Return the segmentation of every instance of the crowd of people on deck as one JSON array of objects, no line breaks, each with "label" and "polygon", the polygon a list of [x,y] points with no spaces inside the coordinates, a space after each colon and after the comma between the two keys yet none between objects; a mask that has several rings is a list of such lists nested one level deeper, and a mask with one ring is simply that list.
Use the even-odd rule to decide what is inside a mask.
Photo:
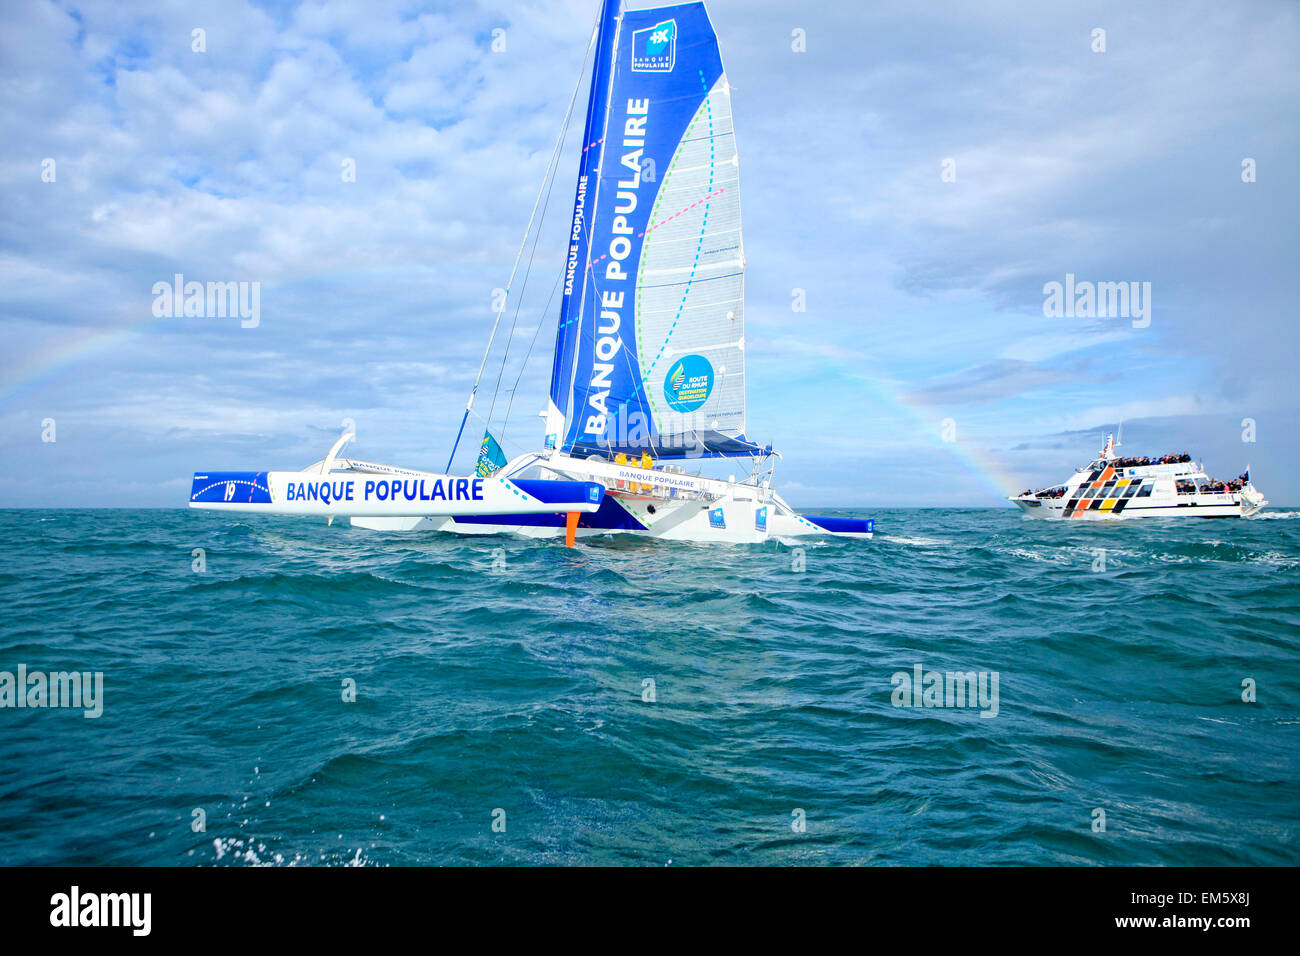
[{"label": "crowd of people on deck", "polygon": [[[1198,492],[1207,494],[1220,493],[1236,493],[1242,491],[1250,481],[1248,472],[1228,481],[1211,478],[1202,481],[1198,490],[1196,481],[1179,479],[1175,481],[1176,494],[1194,494]],[[1065,496],[1066,488],[1061,486],[1038,490],[1027,489],[1020,494],[1021,498],[1031,496],[1041,499],[1056,499]],[[1176,457],[1170,455],[1170,461],[1178,461]],[[1132,459],[1140,464],[1143,459]],[[1162,460],[1153,463],[1168,463]],[[1137,467],[1137,464],[1124,467]]]},{"label": "crowd of people on deck", "polygon": [[1235,479],[1225,482],[1221,480],[1211,478],[1204,481],[1198,490],[1194,481],[1186,480],[1175,480],[1176,494],[1193,494],[1198,492],[1207,494],[1222,493],[1238,493],[1249,483],[1249,473],[1244,473]]},{"label": "crowd of people on deck", "polygon": [[1111,465],[1118,468],[1137,467],[1152,465],[1190,463],[1192,459],[1186,452],[1178,455],[1168,455],[1157,458],[1143,456],[1139,457],[1115,458],[1110,461]]},{"label": "crowd of people on deck", "polygon": [[1063,497],[1067,491],[1064,486],[1040,490],[1036,491],[1028,489],[1021,493],[1020,497],[1024,497],[1032,495],[1037,498],[1049,498],[1053,499]]}]

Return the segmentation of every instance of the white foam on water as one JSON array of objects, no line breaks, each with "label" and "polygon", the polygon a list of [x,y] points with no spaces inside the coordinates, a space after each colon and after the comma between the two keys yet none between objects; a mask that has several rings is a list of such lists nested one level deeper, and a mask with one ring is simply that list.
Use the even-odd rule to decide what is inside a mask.
[{"label": "white foam on water", "polygon": [[1001,553],[1014,557],[1047,563],[1060,564],[1067,564],[1074,563],[1077,559],[1068,555],[1050,556],[1034,550],[1019,548],[1011,548],[1009,549],[997,549]]},{"label": "white foam on water", "polygon": [[[219,837],[213,839],[216,862],[228,856],[233,860],[247,865],[260,867],[305,865],[309,863],[308,858],[296,852],[291,858],[286,858],[284,854],[270,850],[265,843],[234,837],[224,839]],[[340,861],[330,862],[324,853],[314,864],[323,866],[338,865],[353,867],[363,867],[371,864],[364,856],[362,848],[357,848],[354,855]]]},{"label": "white foam on water", "polygon": [[881,534],[880,539],[887,543],[896,543],[919,547],[941,547],[950,545],[951,541],[920,536],[902,536],[890,534]]},{"label": "white foam on water", "polygon": [[1253,554],[1248,560],[1257,563],[1271,565],[1282,568],[1293,568],[1300,565],[1300,561],[1294,556],[1275,551]]},{"label": "white foam on water", "polygon": [[787,537],[779,535],[769,536],[775,539],[778,543],[791,548],[801,548],[805,549],[814,548],[818,548],[830,546],[831,542],[824,539],[808,539],[800,537]]}]

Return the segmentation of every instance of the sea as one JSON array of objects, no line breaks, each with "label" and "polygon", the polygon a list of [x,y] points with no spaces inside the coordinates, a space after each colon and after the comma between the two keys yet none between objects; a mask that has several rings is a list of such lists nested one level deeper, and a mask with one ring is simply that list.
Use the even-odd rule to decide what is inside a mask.
[{"label": "sea", "polygon": [[1300,511],[1270,510],[1254,520],[1154,520],[1104,524],[1034,521],[1007,509],[842,511],[876,518],[874,540],[776,540],[754,546],[680,544],[619,537],[562,542],[373,532],[306,519],[161,510],[0,510],[0,862],[9,865],[317,866],[494,865],[1297,865],[1300,857]]}]

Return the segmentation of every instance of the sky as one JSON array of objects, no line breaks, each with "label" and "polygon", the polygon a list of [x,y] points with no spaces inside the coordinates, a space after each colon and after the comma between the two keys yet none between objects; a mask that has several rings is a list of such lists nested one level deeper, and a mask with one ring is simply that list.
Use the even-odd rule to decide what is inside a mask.
[{"label": "sky", "polygon": [[[1122,455],[1188,451],[1220,478],[1251,472],[1273,505],[1300,505],[1296,332],[1300,7],[1292,2],[871,4],[711,0],[731,89],[745,214],[748,435],[781,451],[774,484],[797,507],[1005,506],[1004,495],[1065,480],[1122,423]],[[183,507],[194,470],[294,470],[321,459],[347,418],[356,423],[355,457],[442,471],[492,324],[494,291],[505,286],[587,51],[597,0],[541,2],[33,2],[0,7],[0,507]],[[504,389],[520,380],[505,441],[508,452],[539,448],[557,305],[546,300],[560,270],[580,143],[567,138],[505,366]],[[257,326],[229,317],[156,317],[154,286],[180,273],[187,281],[258,282]],[[1045,314],[1046,284],[1134,281],[1151,296],[1145,319]],[[457,460],[469,472],[478,433]],[[488,402],[502,351],[488,365]]]}]

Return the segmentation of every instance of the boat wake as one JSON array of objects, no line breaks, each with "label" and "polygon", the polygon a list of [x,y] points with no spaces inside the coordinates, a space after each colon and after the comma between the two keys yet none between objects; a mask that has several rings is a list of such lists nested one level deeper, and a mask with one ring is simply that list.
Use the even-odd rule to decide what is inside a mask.
[{"label": "boat wake", "polygon": [[953,545],[951,541],[920,536],[903,536],[891,534],[883,537],[883,543],[888,544],[900,544],[915,547],[945,547]]}]

